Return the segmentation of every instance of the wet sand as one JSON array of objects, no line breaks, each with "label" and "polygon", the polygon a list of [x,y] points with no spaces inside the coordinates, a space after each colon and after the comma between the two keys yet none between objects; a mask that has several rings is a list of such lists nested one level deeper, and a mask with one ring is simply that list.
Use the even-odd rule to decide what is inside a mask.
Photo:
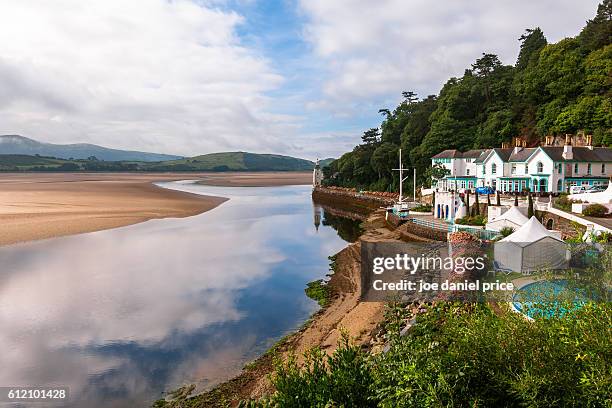
[{"label": "wet sand", "polygon": [[272,186],[295,185],[305,185],[312,184],[312,172],[284,172],[238,173],[215,173],[203,175],[198,184],[218,186],[253,187]]},{"label": "wet sand", "polygon": [[213,180],[216,185],[238,186],[243,185],[273,185],[306,184],[306,173],[220,173],[212,174],[176,173],[172,174],[94,173],[46,174],[42,173],[0,173],[0,246],[23,242],[114,228],[159,218],[192,216],[209,210],[224,202],[226,198],[205,196],[169,190],[154,186],[152,182],[192,179]]}]

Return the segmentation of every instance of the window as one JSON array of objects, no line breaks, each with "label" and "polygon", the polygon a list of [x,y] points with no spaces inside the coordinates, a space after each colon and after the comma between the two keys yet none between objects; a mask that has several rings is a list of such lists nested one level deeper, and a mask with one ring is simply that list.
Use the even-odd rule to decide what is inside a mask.
[{"label": "window", "polygon": [[468,175],[469,177],[470,173],[470,169],[467,169],[466,171],[466,175]]},{"label": "window", "polygon": [[558,166],[558,173],[561,174],[562,174],[562,163],[558,163],[557,168]]},{"label": "window", "polygon": [[496,167],[497,167],[495,163],[494,162],[491,166],[491,172],[492,174],[496,174]]},{"label": "window", "polygon": [[559,179],[557,182],[557,192],[563,192],[562,179]]},{"label": "window", "polygon": [[605,163],[601,165],[601,173],[604,174],[606,173],[606,167]]},{"label": "window", "polygon": [[576,175],[579,171],[579,167],[578,163],[575,163],[574,166],[574,172]]},{"label": "window", "polygon": [[468,183],[468,187],[469,189],[473,189],[474,187],[474,181],[469,181]]},{"label": "window", "polygon": [[524,174],[528,174],[529,172],[528,164],[525,164],[524,167]]},{"label": "window", "polygon": [[516,174],[516,164],[512,164],[511,169],[511,174]]},{"label": "window", "polygon": [[592,174],[592,164],[590,163],[588,163],[587,168],[587,174],[590,175]]},{"label": "window", "polygon": [[537,171],[538,173],[542,173],[543,171],[543,166],[542,162],[538,162],[537,165]]}]

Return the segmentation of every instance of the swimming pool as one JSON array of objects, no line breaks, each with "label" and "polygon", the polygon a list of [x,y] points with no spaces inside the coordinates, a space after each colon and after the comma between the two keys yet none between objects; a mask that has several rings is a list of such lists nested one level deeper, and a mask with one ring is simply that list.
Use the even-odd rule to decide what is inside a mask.
[{"label": "swimming pool", "polygon": [[519,288],[513,296],[512,303],[513,307],[519,312],[531,318],[538,317],[561,317],[570,311],[578,309],[588,301],[594,298],[588,295],[588,290],[574,287],[569,287],[567,280],[560,279],[558,280],[544,280],[533,282]]}]

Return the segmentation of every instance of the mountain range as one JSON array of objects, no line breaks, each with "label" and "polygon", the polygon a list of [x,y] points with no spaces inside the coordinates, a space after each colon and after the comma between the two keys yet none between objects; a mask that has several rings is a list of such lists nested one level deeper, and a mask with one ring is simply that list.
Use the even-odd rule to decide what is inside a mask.
[{"label": "mountain range", "polygon": [[110,161],[134,161],[153,162],[182,159],[183,157],[179,156],[146,152],[112,149],[92,144],[81,143],[75,144],[56,144],[39,142],[39,141],[18,135],[0,135],[0,154],[36,155],[64,159],[86,159],[91,157],[95,157],[99,160]]},{"label": "mountain range", "polygon": [[[245,152],[227,152],[213,153],[191,157],[183,157],[163,154],[112,149],[90,144],[58,144],[44,143],[18,135],[0,136],[0,171],[62,171],[66,172],[79,171],[188,171],[192,172],[207,171],[221,172],[226,171],[311,171],[314,167],[314,162],[289,156],[270,154],[260,154]],[[321,167],[325,166],[335,159],[321,159]]]}]

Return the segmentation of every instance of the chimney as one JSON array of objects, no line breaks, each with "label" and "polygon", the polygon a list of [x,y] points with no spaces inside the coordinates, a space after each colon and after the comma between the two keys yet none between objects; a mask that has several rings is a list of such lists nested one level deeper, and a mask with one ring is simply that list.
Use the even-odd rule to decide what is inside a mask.
[{"label": "chimney", "polygon": [[545,146],[552,146],[553,144],[554,137],[551,135],[547,135],[545,139]]},{"label": "chimney", "polygon": [[514,141],[514,145],[513,154],[516,154],[521,151],[523,147],[523,143],[521,138],[520,137],[516,137],[513,141]]},{"label": "chimney", "polygon": [[563,152],[562,157],[566,160],[572,160],[573,158],[573,154],[571,140],[571,136],[570,134],[566,134],[566,139],[565,144],[563,148]]},{"label": "chimney", "polygon": [[502,142],[501,147],[503,149],[505,149],[509,147],[508,143],[506,142]]},{"label": "chimney", "polygon": [[593,150],[592,135],[586,135],[586,147],[591,150]]}]

